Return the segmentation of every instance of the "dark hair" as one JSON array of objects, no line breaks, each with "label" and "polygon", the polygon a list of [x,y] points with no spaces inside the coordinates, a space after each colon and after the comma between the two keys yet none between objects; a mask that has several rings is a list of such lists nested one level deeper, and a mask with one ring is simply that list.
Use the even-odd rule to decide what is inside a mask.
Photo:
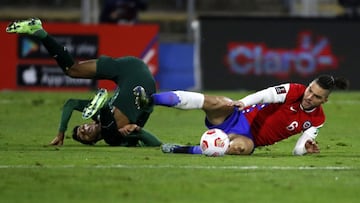
[{"label": "dark hair", "polygon": [[335,88],[340,89],[347,89],[349,86],[349,81],[346,79],[342,77],[338,77],[334,78],[333,76],[329,75],[322,75],[315,79],[315,81],[320,87],[327,90],[331,91]]},{"label": "dark hair", "polygon": [[83,144],[89,145],[93,145],[97,142],[95,141],[86,141],[79,139],[79,137],[77,135],[77,131],[80,126],[78,125],[79,126],[75,126],[73,129],[73,131],[72,138],[77,141]]}]

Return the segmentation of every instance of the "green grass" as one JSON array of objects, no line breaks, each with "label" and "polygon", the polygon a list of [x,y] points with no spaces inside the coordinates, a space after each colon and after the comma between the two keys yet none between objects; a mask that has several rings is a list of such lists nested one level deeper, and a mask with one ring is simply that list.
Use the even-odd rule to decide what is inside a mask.
[{"label": "green grass", "polygon": [[[63,103],[69,98],[90,98],[93,93],[10,92],[0,92],[0,194],[1,202],[117,202],[207,202],[314,202],[318,203],[327,202],[358,202],[360,183],[360,143],[359,134],[360,92],[334,93],[324,108],[327,115],[327,121],[318,138],[321,149],[321,154],[298,157],[290,155],[298,135],[271,146],[257,149],[252,156],[227,156],[214,158],[196,155],[163,154],[158,148],[134,148],[108,147],[102,141],[94,146],[85,146],[75,142],[67,134],[64,147],[51,147],[47,145],[56,135]],[[145,128],[154,133],[164,142],[187,144],[197,144],[204,129],[204,115],[201,110],[187,111],[157,107]],[[244,96],[246,92],[208,92],[236,98]],[[84,122],[80,113],[75,113],[69,126]]]}]

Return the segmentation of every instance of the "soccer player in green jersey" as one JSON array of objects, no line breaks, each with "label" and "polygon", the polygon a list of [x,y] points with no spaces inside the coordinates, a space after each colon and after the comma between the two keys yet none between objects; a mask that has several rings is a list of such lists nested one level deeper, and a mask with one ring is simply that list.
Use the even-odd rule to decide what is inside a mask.
[{"label": "soccer player in green jersey", "polygon": [[[97,59],[82,61],[75,61],[66,48],[55,41],[56,40],[43,29],[41,19],[33,18],[25,20],[11,22],[6,28],[6,32],[11,33],[24,34],[34,36],[42,43],[49,53],[56,61],[65,74],[71,77],[76,78],[103,79],[111,80],[117,84],[117,90],[108,103],[105,102],[107,95],[100,91],[91,102],[83,111],[83,118],[89,119],[98,112],[100,113],[100,125],[102,129],[105,128],[112,133],[119,132],[130,134],[133,132],[138,131],[144,126],[153,110],[153,106],[139,109],[133,102],[135,98],[133,91],[134,88],[139,85],[147,89],[147,93],[151,94],[156,92],[156,87],[155,82],[146,64],[140,59],[133,57],[112,58],[107,56],[102,56]],[[89,143],[93,142],[100,138],[81,134],[82,130],[85,134],[88,129],[96,129],[98,128],[80,128],[77,139]],[[64,134],[59,134],[53,141],[52,144],[59,145],[63,144]]]},{"label": "soccer player in green jersey", "polygon": [[[84,144],[92,145],[101,140],[103,140],[111,146],[123,146],[127,147],[146,146],[161,146],[161,141],[157,137],[146,131],[140,128],[135,124],[128,124],[119,131],[118,132],[110,130],[105,127],[101,127],[100,122],[98,118],[100,114],[101,110],[92,116],[93,122],[80,125],[76,126],[73,130],[73,134],[72,135],[73,139],[78,141]],[[58,134],[50,144],[53,145],[63,145],[63,139],[58,138],[63,138],[68,127],[68,123],[74,110],[82,112],[84,108],[88,106],[91,100],[79,99],[70,99],[65,102],[63,107],[63,111],[61,117]],[[85,136],[94,137],[88,142],[87,139],[83,138]],[[101,120],[112,119],[112,115],[108,118],[104,118]],[[104,91],[104,89],[100,89],[99,91]],[[110,102],[110,100],[107,100],[106,103]],[[105,115],[101,115],[104,117]]]}]

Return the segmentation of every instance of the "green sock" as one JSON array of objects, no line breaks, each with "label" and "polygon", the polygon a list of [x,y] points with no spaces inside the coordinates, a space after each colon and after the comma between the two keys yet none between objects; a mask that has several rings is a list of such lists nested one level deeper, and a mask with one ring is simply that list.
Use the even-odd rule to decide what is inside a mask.
[{"label": "green sock", "polygon": [[142,129],[137,134],[140,138],[140,139],[144,144],[146,146],[160,146],[162,144],[160,140],[157,137],[150,133]]},{"label": "green sock", "polygon": [[45,37],[49,34],[43,29],[39,29],[41,30],[37,30],[33,35],[39,38],[40,39],[46,38]]},{"label": "green sock", "polygon": [[40,29],[42,30],[36,31],[35,35],[40,38],[41,41],[49,53],[57,62],[59,65],[65,74],[67,71],[75,62],[73,58],[64,46],[60,45],[52,36],[48,35],[45,30]]}]

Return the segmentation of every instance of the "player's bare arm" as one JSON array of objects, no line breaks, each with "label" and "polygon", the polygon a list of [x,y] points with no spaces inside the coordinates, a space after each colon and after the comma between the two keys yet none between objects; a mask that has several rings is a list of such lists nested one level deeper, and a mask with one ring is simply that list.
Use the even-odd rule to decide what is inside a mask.
[{"label": "player's bare arm", "polygon": [[118,131],[119,131],[121,135],[125,136],[131,134],[132,132],[141,130],[141,127],[137,126],[139,125],[133,124],[128,124],[123,127],[118,129]]}]

